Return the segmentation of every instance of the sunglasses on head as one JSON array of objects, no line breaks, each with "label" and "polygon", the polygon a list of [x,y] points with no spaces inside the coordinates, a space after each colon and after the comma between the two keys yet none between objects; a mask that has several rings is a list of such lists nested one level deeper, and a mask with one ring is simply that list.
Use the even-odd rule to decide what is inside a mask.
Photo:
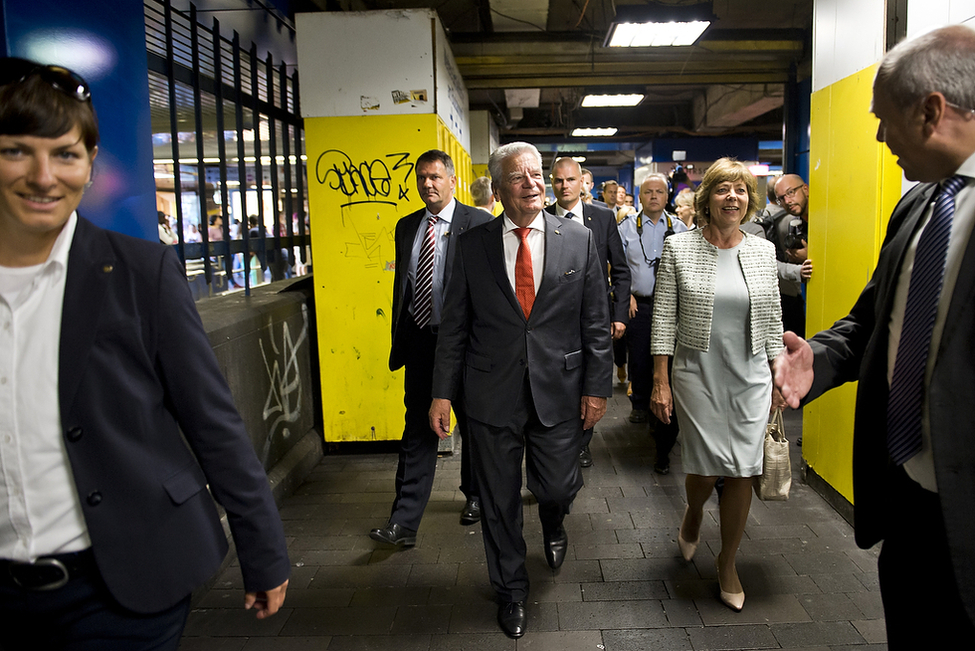
[{"label": "sunglasses on head", "polygon": [[90,101],[91,93],[88,85],[81,76],[64,67],[55,65],[44,65],[28,60],[17,58],[10,57],[0,59],[0,86],[21,83],[30,77],[36,75],[53,88],[80,102]]}]

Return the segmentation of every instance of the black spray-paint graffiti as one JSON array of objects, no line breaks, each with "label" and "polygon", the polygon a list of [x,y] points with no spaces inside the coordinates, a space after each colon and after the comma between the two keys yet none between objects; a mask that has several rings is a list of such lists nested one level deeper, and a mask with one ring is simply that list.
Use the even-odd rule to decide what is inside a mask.
[{"label": "black spray-paint graffiti", "polygon": [[[358,204],[373,203],[395,205],[400,201],[409,200],[409,179],[414,166],[408,159],[410,153],[392,153],[370,161],[364,160],[357,164],[344,152],[335,149],[323,152],[316,161],[316,178],[319,183],[343,194],[348,200],[339,207],[345,207]],[[393,172],[401,172],[402,176],[394,178]],[[393,164],[391,171],[387,163]]]},{"label": "black spray-paint graffiti", "polygon": [[268,436],[264,446],[263,460],[267,460],[271,442],[278,433],[280,428],[282,436],[286,438],[290,435],[287,425],[298,421],[301,414],[301,401],[302,395],[301,376],[298,352],[308,335],[308,321],[307,306],[302,305],[303,323],[298,338],[293,340],[288,322],[282,323],[281,343],[280,350],[271,327],[271,352],[266,351],[263,340],[259,343],[270,385],[263,410],[263,418],[266,424],[272,418],[268,426]]}]

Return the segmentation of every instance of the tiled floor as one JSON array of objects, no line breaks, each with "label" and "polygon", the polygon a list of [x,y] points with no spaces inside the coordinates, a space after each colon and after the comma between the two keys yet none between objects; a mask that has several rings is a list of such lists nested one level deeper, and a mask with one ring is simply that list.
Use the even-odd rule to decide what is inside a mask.
[{"label": "tiled floor", "polygon": [[[239,571],[231,567],[191,613],[181,650],[357,650],[430,651],[489,650],[594,651],[766,649],[817,651],[848,649],[886,649],[883,615],[876,573],[876,550],[862,551],[853,542],[852,528],[796,476],[788,502],[766,503],[754,500],[737,564],[747,597],[743,612],[736,614],[718,602],[714,558],[719,546],[714,495],[708,505],[701,546],[692,564],[681,561],[675,537],[685,502],[679,444],[674,453],[671,474],[663,477],[652,472],[654,449],[647,427],[628,423],[629,402],[619,385],[592,445],[596,465],[584,471],[585,483],[566,522],[570,545],[563,568],[554,573],[544,562],[537,509],[529,492],[524,493],[531,587],[528,633],[518,642],[501,635],[495,620],[496,607],[488,580],[479,526],[462,527],[457,520],[465,499],[459,491],[459,457],[441,458],[434,490],[414,549],[395,552],[367,538],[368,530],[385,523],[392,497],[396,454],[334,454],[326,457],[281,509],[294,566],[285,609],[262,623],[240,607],[243,594]],[[799,433],[799,414],[787,414],[787,430],[793,442]],[[795,466],[801,450],[793,445]]]}]

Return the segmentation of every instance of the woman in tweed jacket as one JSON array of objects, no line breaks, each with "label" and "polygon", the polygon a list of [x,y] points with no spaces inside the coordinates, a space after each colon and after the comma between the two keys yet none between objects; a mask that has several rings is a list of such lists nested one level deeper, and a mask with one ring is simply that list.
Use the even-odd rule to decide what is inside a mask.
[{"label": "woman in tweed jacket", "polygon": [[[704,506],[718,477],[726,478],[720,506],[721,551],[716,561],[722,603],[739,612],[744,604],[744,593],[735,568],[735,558],[750,508],[752,477],[762,472],[764,431],[772,399],[770,363],[782,348],[782,327],[774,246],[739,229],[761,205],[755,178],[741,162],[723,158],[709,168],[694,199],[704,227],[667,238],[658,269],[651,344],[655,367],[651,408],[660,420],[668,423],[675,409],[683,438],[683,462],[688,503],[677,538],[683,558],[690,561],[698,545]],[[673,398],[670,389],[668,366],[673,356]]]}]

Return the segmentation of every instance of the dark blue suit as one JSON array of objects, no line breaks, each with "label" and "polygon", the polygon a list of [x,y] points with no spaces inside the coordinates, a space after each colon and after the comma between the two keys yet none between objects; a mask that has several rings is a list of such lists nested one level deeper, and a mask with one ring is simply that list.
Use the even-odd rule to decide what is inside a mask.
[{"label": "dark blue suit", "polygon": [[[409,310],[413,300],[413,288],[409,281],[408,270],[416,234],[424,220],[425,208],[405,216],[397,222],[395,233],[396,262],[395,267],[392,310],[392,337],[389,366],[392,371],[405,367],[404,402],[406,407],[405,426],[401,444],[395,485],[396,495],[391,509],[390,522],[417,531],[431,492],[435,474],[439,439],[429,426],[428,412],[430,408],[434,359],[437,336],[431,328],[419,329]],[[490,221],[493,217],[485,211],[455,202],[447,244],[442,288],[446,291],[460,235],[470,228]],[[469,447],[462,455],[461,489],[468,498],[477,498],[478,494],[470,463]],[[464,412],[461,404],[455,411],[463,430]]]},{"label": "dark blue suit", "polygon": [[[938,494],[925,491],[890,463],[886,444],[887,428],[889,323],[902,263],[907,249],[938,186],[923,183],[906,194],[892,214],[875,272],[848,316],[809,340],[815,354],[813,383],[806,402],[845,382],[858,380],[853,440],[853,479],[856,543],[865,549],[884,539],[880,562],[881,585],[888,624],[905,624],[905,639],[889,640],[911,648],[930,639],[923,622],[936,615],[940,628],[949,616],[957,621],[962,614],[945,612],[940,600],[955,587],[967,612],[970,631],[975,620],[975,520],[970,513],[975,500],[975,423],[972,406],[972,389],[975,385],[975,237],[968,242],[951,298],[931,379],[926,388]],[[917,593],[905,569],[939,577],[943,589]],[[900,591],[907,611],[892,611],[886,595]],[[898,561],[888,563],[889,574],[885,572],[885,556]]]},{"label": "dark blue suit", "polygon": [[70,250],[63,307],[59,367],[59,398],[64,439],[98,569],[112,596],[125,608],[141,613],[157,612],[178,603],[216,572],[229,548],[213,501],[214,497],[226,509],[247,592],[273,589],[287,580],[290,567],[281,523],[263,468],[258,460],[196,310],[174,249],[104,230],[80,217]]}]

